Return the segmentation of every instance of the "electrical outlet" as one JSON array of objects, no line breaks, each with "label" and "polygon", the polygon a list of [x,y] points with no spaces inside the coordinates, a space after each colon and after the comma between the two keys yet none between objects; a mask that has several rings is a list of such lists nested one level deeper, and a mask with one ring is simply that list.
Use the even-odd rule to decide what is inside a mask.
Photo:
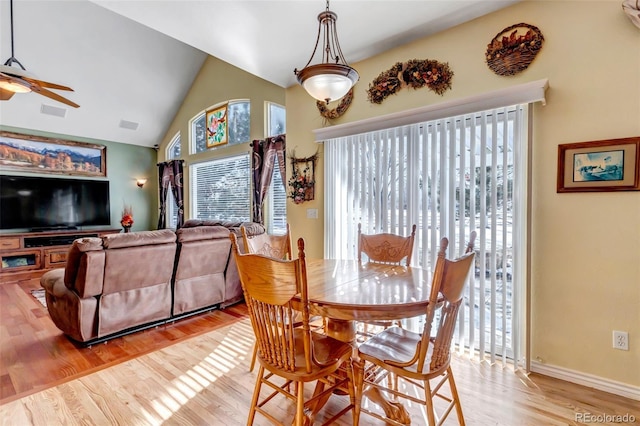
[{"label": "electrical outlet", "polygon": [[613,348],[623,350],[629,350],[628,333],[629,332],[622,331],[618,331],[614,330],[613,333]]}]

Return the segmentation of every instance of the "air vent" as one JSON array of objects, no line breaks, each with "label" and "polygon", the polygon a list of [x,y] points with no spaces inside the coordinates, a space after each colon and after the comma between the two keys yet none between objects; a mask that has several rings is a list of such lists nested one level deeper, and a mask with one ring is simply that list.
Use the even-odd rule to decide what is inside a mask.
[{"label": "air vent", "polygon": [[41,113],[44,114],[50,115],[63,118],[66,116],[67,109],[48,105],[44,104],[42,104],[41,109]]},{"label": "air vent", "polygon": [[134,122],[125,120],[121,120],[119,126],[119,127],[130,130],[137,130],[139,123]]}]

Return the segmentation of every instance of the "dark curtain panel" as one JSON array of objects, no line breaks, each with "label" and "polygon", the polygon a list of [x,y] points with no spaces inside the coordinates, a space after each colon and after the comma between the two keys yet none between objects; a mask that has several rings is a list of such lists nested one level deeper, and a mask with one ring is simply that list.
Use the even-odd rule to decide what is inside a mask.
[{"label": "dark curtain panel", "polygon": [[166,162],[158,163],[159,177],[160,213],[158,223],[158,229],[166,229],[166,212],[167,210],[166,199],[169,187],[170,188],[178,209],[177,223],[176,228],[179,229],[184,224],[183,185],[183,166],[184,160],[173,160]]},{"label": "dark curtain panel", "polygon": [[286,135],[279,135],[262,140],[254,140],[252,144],[253,152],[252,158],[253,180],[253,221],[262,224],[264,223],[263,206],[264,200],[270,186],[274,168],[277,162],[281,174],[283,186],[286,180],[285,156],[286,144]]}]

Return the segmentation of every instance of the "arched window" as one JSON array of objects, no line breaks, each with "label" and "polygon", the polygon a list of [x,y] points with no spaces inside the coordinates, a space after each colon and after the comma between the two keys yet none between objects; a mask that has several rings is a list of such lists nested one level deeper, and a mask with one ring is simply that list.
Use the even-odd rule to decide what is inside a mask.
[{"label": "arched window", "polygon": [[[204,152],[208,150],[223,148],[228,145],[232,145],[250,142],[250,104],[249,100],[234,100],[227,103],[226,125],[228,133],[228,140],[227,144],[214,147],[207,147],[206,128],[206,111],[203,111],[191,121],[191,144],[190,153],[197,153]],[[214,109],[224,105],[226,103],[221,103],[211,106],[208,110]]]}]

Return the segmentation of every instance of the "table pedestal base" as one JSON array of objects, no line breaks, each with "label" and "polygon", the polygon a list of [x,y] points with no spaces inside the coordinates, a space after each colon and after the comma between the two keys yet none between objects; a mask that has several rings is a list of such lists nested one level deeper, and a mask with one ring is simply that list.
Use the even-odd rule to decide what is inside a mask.
[{"label": "table pedestal base", "polygon": [[356,327],[354,321],[346,320],[342,320],[327,318],[326,324],[326,328],[325,333],[329,336],[341,341],[352,344],[355,348],[356,336]]}]

